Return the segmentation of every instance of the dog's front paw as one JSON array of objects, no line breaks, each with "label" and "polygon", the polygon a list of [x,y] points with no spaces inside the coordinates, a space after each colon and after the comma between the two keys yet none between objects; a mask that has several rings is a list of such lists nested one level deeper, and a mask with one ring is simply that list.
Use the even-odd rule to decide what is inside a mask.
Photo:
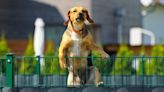
[{"label": "dog's front paw", "polygon": [[102,58],[109,58],[109,55],[106,53],[104,53],[100,56],[102,56]]},{"label": "dog's front paw", "polygon": [[101,87],[104,86],[104,82],[102,81],[101,81],[97,83],[96,84],[97,87]]},{"label": "dog's front paw", "polygon": [[65,69],[66,68],[66,64],[62,64],[61,66],[60,64],[61,69]]},{"label": "dog's front paw", "polygon": [[60,65],[61,69],[65,69],[66,67],[66,63],[65,62],[60,60]]}]

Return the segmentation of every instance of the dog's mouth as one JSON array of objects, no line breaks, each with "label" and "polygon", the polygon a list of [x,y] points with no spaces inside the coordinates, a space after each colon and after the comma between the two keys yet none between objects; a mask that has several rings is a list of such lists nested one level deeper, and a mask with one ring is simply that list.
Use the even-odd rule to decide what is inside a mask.
[{"label": "dog's mouth", "polygon": [[84,18],[83,17],[80,17],[76,18],[77,23],[78,22],[80,22],[84,21]]}]

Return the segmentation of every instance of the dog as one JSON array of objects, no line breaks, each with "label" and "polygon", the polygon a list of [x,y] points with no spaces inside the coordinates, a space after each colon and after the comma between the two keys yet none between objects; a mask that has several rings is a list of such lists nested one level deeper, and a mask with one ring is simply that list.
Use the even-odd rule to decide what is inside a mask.
[{"label": "dog", "polygon": [[[87,57],[89,53],[93,50],[95,50],[101,53],[101,56],[104,58],[108,58],[109,56],[105,51],[104,53],[103,49],[96,45],[90,32],[87,30],[85,22],[86,20],[90,23],[92,23],[94,22],[90,17],[88,13],[87,9],[81,6],[77,6],[72,8],[68,11],[67,17],[68,15],[68,20],[63,24],[68,27],[67,28],[65,32],[63,33],[62,40],[60,44],[59,51],[59,59],[60,67],[63,69],[68,68],[69,74],[68,72],[67,85],[70,86],[78,86],[85,82],[85,78],[87,62],[87,58],[79,58],[82,57]],[[102,83],[101,79],[100,78],[100,73],[98,69],[95,67],[93,66],[89,68],[89,71],[91,71],[89,74],[89,79],[87,83],[88,84],[95,83],[93,84],[98,85]],[[81,75],[80,77],[79,70],[81,70]],[[70,57],[66,59],[65,56]],[[71,58],[74,57],[76,58]]]}]

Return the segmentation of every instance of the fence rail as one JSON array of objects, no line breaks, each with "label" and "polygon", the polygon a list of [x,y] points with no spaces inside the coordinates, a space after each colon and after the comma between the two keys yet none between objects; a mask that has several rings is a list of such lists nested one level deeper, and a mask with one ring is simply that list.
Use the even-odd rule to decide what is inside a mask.
[{"label": "fence rail", "polygon": [[[61,70],[59,64],[58,57],[33,57],[17,56],[12,55],[14,54],[9,54],[4,58],[0,58],[0,88],[5,87],[66,87],[67,76],[68,72],[67,70]],[[131,86],[156,87],[163,87],[164,85],[164,57],[111,57],[106,59],[99,57],[90,57],[94,66],[98,67],[101,73],[102,79],[104,82],[104,86],[109,87],[127,87]],[[85,57],[69,57],[72,58],[87,58]],[[44,62],[44,66],[41,66],[41,62]]]}]

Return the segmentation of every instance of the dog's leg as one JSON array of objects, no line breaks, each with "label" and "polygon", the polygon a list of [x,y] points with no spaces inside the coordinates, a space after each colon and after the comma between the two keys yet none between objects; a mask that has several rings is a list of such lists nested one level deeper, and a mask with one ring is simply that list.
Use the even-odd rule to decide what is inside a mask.
[{"label": "dog's leg", "polygon": [[91,85],[96,84],[94,85],[98,86],[103,84],[103,81],[101,81],[101,75],[97,67],[93,66],[92,66],[90,67],[89,68],[89,79],[88,79],[86,84],[90,85],[93,84]]},{"label": "dog's leg", "polygon": [[74,86],[80,86],[81,83],[80,78],[79,76],[75,76],[74,78],[75,78],[74,84],[76,85]]},{"label": "dog's leg", "polygon": [[85,43],[87,44],[88,49],[92,51],[93,50],[98,51],[101,55],[103,58],[108,58],[109,56],[104,50],[97,45],[96,44],[93,39],[91,35],[91,34],[90,32],[86,38],[87,39]]},{"label": "dog's leg", "polygon": [[93,42],[92,41],[92,45],[90,47],[91,49],[99,52],[103,58],[108,58],[109,56],[103,49],[98,46]]},{"label": "dog's leg", "polygon": [[73,71],[69,71],[67,82],[67,86],[73,87],[74,86],[80,86],[80,80],[79,76],[73,73]]},{"label": "dog's leg", "polygon": [[87,68],[86,70],[87,66],[87,59],[86,58],[82,58],[81,60],[80,58],[80,63],[81,61],[80,66],[80,75],[82,76],[80,76],[82,84],[85,84],[86,82],[87,75],[86,77],[86,75],[87,71],[86,73]]},{"label": "dog's leg", "polygon": [[67,82],[67,86],[73,86],[73,72],[71,71],[70,70],[68,75]]},{"label": "dog's leg", "polygon": [[59,60],[60,66],[62,69],[66,68],[66,65],[65,54],[68,48],[72,43],[72,41],[68,39],[66,41],[66,37],[64,40],[63,38],[59,48]]}]

